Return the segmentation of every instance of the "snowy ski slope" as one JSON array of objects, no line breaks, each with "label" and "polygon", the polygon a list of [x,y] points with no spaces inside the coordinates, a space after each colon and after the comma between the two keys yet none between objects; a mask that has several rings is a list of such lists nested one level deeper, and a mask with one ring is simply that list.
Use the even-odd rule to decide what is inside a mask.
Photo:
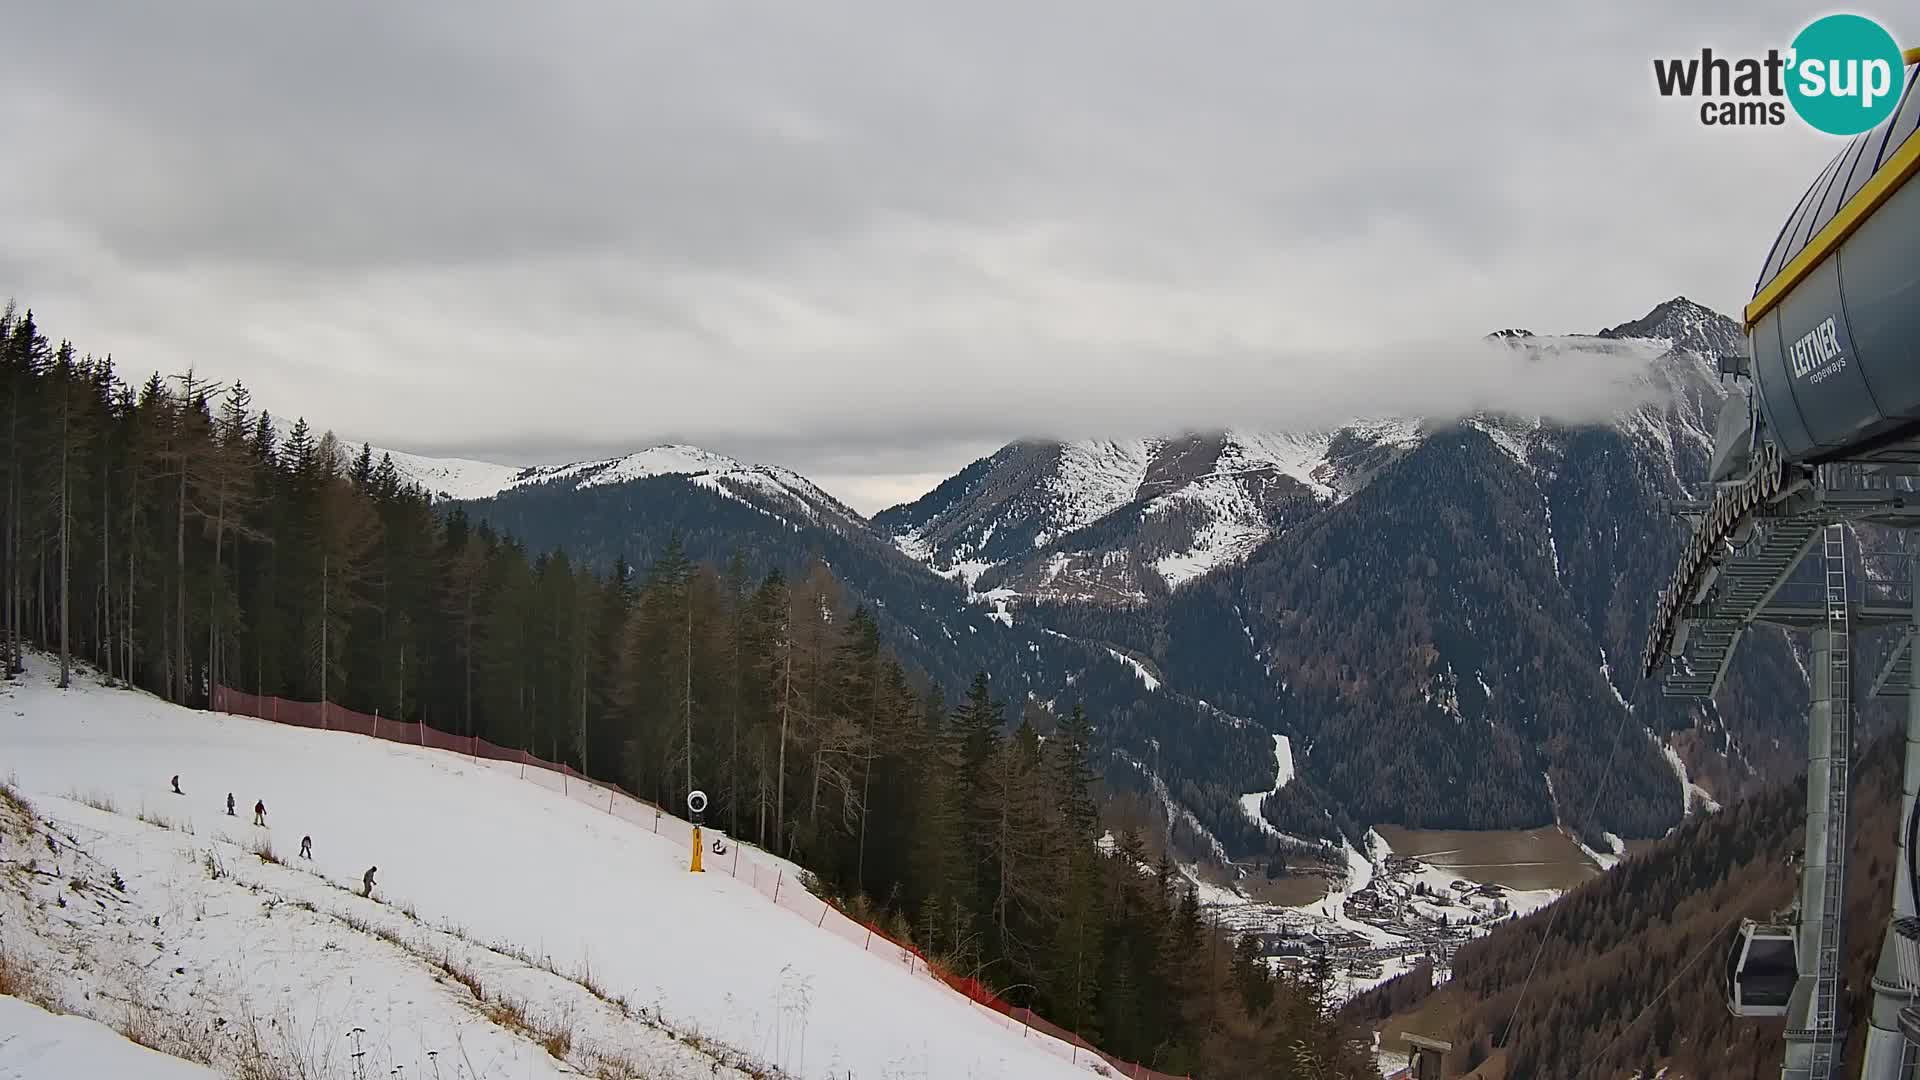
[{"label": "snowy ski slope", "polygon": [[[0,773],[35,805],[63,859],[125,874],[125,896],[99,885],[97,938],[188,957],[160,987],[192,984],[179,1009],[246,1009],[307,1033],[365,1029],[364,1039],[416,1076],[430,1054],[484,1050],[466,1077],[577,1075],[514,1032],[489,1023],[467,989],[422,958],[445,956],[483,972],[548,1029],[566,1025],[591,1045],[623,1047],[667,1076],[744,1075],[687,1049],[713,1042],[799,1077],[1084,1077],[1089,1055],[1070,1064],[1060,1043],[1026,1033],[904,964],[898,949],[870,949],[771,902],[748,874],[791,874],[791,866],[748,848],[738,873],[687,874],[685,843],[593,806],[591,790],[551,791],[499,765],[438,751],[179,708],[84,676],[66,693],[50,685],[48,664],[34,659],[29,677],[0,696]],[[635,1022],[559,975],[580,975],[642,1014]],[[19,919],[7,917],[0,945],[49,951],[47,942],[19,942]],[[354,895],[368,866],[378,866],[375,903]],[[246,850],[266,838],[286,866],[264,864]],[[68,991],[106,990],[106,974],[69,980]],[[211,852],[231,871],[227,880],[211,880],[203,865]],[[247,818],[255,799],[265,800],[269,826],[259,830]],[[294,857],[304,834],[313,836],[313,861]],[[414,949],[347,925],[371,924]],[[224,815],[227,792],[233,791],[241,817]],[[168,791],[177,772],[186,795]]]},{"label": "snowy ski slope", "polygon": [[42,1080],[46,1078],[113,1078],[120,1080],[217,1080],[217,1072],[138,1046],[100,1023],[82,1017],[50,1014],[36,1005],[0,995],[0,1080]]}]

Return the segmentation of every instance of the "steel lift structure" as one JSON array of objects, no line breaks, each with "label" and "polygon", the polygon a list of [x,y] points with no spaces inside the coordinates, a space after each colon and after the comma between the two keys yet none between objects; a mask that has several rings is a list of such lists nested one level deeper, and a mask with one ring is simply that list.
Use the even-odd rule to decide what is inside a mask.
[{"label": "steel lift structure", "polygon": [[[1885,123],[1850,140],[1799,201],[1773,245],[1745,315],[1747,354],[1721,361],[1733,391],[1717,423],[1708,499],[1676,507],[1694,525],[1675,572],[1656,603],[1642,668],[1672,697],[1712,698],[1750,627],[1768,624],[1811,635],[1805,852],[1796,918],[1784,925],[1744,924],[1727,959],[1729,1007],[1738,1015],[1787,1018],[1783,1080],[1830,1080],[1840,1072],[1851,1018],[1844,1013],[1846,859],[1852,842],[1849,806],[1856,673],[1854,639],[1862,628],[1899,628],[1891,657],[1871,673],[1870,696],[1907,699],[1904,777],[1893,916],[1884,933],[1861,1072],[1863,1080],[1920,1080],[1920,918],[1916,918],[1916,795],[1920,793],[1920,666],[1913,658],[1920,622],[1920,431],[1920,182],[1909,183],[1920,170],[1920,50],[1913,50],[1901,103]],[[1862,525],[1905,532],[1909,589],[1905,603],[1880,602],[1849,589],[1849,539]],[[1796,599],[1785,585],[1816,551],[1820,561],[1816,597]]]}]

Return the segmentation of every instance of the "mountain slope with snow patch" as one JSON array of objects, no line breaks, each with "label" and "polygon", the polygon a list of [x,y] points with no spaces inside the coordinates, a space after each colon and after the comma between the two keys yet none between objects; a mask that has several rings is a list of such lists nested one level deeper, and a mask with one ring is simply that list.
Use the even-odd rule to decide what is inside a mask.
[{"label": "mountain slope with snow patch", "polygon": [[614,487],[663,478],[679,478],[715,494],[782,518],[788,525],[819,524],[845,531],[865,531],[865,519],[800,474],[779,466],[750,464],[691,445],[663,444],[620,456],[554,465],[513,466],[453,458],[435,458],[375,448],[372,459],[390,456],[402,479],[420,487],[437,501],[481,501],[531,489],[577,491]]},{"label": "mountain slope with snow patch", "polygon": [[1128,442],[1015,443],[975,463],[922,499],[876,514],[873,525],[890,535],[901,550],[944,574],[963,574],[979,595],[1127,603],[1143,602],[1246,556],[1260,544],[1362,486],[1369,475],[1418,440],[1418,421],[1372,421],[1326,431],[1295,433],[1227,432]]},{"label": "mountain slope with snow patch", "polygon": [[466,500],[486,498],[518,483],[531,472],[529,468],[468,459],[426,457],[398,451],[373,448],[371,457],[377,463],[383,456],[390,458],[402,479],[418,486],[436,500]]}]

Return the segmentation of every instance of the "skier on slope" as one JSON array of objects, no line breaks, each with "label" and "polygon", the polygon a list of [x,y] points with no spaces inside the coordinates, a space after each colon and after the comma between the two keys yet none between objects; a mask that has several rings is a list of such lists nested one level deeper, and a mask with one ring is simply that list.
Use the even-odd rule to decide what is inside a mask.
[{"label": "skier on slope", "polygon": [[363,879],[363,897],[370,898],[375,882],[375,874],[378,867],[370,867],[365,873]]},{"label": "skier on slope", "polygon": [[300,852],[300,857],[308,859],[312,859],[311,848],[311,839],[310,835],[302,836]]},{"label": "skier on slope", "polygon": [[235,811],[235,802],[234,795],[230,792],[227,797],[226,802],[226,810],[227,816],[236,816]]},{"label": "skier on slope", "polygon": [[254,824],[257,826],[266,826],[264,800],[258,800],[254,809]]},{"label": "skier on slope", "polygon": [[171,779],[172,792],[177,795],[184,794],[180,786],[180,779],[177,773]]}]

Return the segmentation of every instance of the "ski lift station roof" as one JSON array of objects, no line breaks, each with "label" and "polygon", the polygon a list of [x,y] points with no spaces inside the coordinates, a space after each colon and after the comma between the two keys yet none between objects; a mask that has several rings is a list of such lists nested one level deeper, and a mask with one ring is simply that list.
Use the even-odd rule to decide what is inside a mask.
[{"label": "ski lift station roof", "polygon": [[1916,449],[1909,437],[1920,424],[1920,183],[1909,183],[1920,168],[1920,49],[1908,52],[1901,102],[1884,123],[1850,139],[1814,180],[1777,233],[1744,318],[1750,341],[1749,367],[1770,432],[1789,461],[1871,456],[1877,449],[1900,443],[1900,456],[1911,459]]}]

